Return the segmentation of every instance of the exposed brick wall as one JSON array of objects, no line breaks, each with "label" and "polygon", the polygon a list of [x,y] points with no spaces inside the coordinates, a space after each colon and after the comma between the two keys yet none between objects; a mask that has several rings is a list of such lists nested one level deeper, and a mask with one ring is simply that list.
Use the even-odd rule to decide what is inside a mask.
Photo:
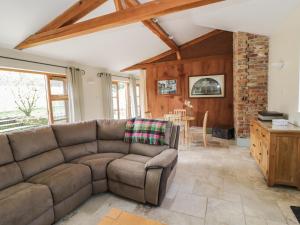
[{"label": "exposed brick wall", "polygon": [[267,87],[268,83],[268,63],[269,41],[268,37],[246,33],[240,32],[234,34],[233,40],[234,56],[233,76],[234,82],[234,122],[236,133],[236,137],[245,138],[249,137],[250,129],[249,127],[251,118],[256,117],[258,112],[267,109],[268,92]]}]

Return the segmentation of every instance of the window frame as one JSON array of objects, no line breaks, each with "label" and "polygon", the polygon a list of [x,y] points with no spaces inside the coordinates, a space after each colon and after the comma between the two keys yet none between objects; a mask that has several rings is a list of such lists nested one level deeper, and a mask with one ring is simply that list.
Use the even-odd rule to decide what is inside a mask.
[{"label": "window frame", "polygon": [[130,105],[131,105],[130,91],[129,86],[129,82],[124,80],[112,80],[112,85],[116,85],[117,96],[116,97],[113,97],[112,95],[112,102],[114,98],[118,99],[117,100],[117,110],[115,110],[113,108],[113,117],[115,112],[116,111],[117,111],[118,117],[113,119],[120,119],[121,114],[120,111],[120,102],[119,89],[119,85],[120,83],[124,83],[125,87],[126,97],[125,95],[127,105],[125,106],[127,106],[125,110],[126,110],[126,117],[129,118],[131,117],[131,109]]},{"label": "window frame", "polygon": [[[48,120],[48,124],[54,124],[54,119],[52,105],[52,101],[56,101],[63,100],[68,102],[69,101],[68,90],[68,85],[67,76],[64,74],[58,74],[46,72],[40,72],[27,70],[23,69],[5,68],[0,67],[0,70],[5,71],[15,72],[22,73],[27,73],[35,75],[43,75],[46,80],[46,87],[45,87],[47,98],[47,102]],[[66,94],[64,95],[51,95],[50,81],[51,79],[58,80],[64,80]],[[69,121],[69,109],[70,108],[66,107],[66,119],[68,123]]]},{"label": "window frame", "polygon": [[119,103],[119,88],[118,81],[112,81],[112,85],[115,85],[116,87],[116,94],[115,98],[114,96],[112,96],[112,103],[114,98],[116,99],[117,105],[117,109],[115,110],[113,106],[113,117],[115,114],[114,112],[117,111],[118,119],[120,118],[120,114]]},{"label": "window frame", "polygon": [[[47,87],[48,105],[48,115],[50,124],[54,124],[56,122],[54,119],[53,105],[53,101],[63,101],[67,102],[69,101],[68,90],[67,77],[65,76],[49,74],[46,75],[47,83]],[[51,80],[63,81],[65,93],[62,95],[53,95],[51,92]],[[66,121],[69,122],[69,110],[67,106],[66,109]]]},{"label": "window frame", "polygon": [[[136,91],[137,104],[137,108],[138,114],[137,116],[142,116],[141,113],[142,109],[141,111],[141,86],[138,82],[136,85],[136,89],[137,89],[139,89],[139,92]],[[138,95],[137,93],[138,93],[139,93]]]}]

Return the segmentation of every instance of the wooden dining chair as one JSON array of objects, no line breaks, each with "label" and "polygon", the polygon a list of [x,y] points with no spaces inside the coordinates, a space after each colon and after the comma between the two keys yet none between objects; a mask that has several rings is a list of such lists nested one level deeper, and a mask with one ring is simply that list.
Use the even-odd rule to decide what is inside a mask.
[{"label": "wooden dining chair", "polygon": [[149,111],[148,111],[144,113],[145,118],[148,119],[152,119],[152,113]]},{"label": "wooden dining chair", "polygon": [[178,121],[180,120],[180,116],[175,114],[169,113],[170,114],[165,114],[164,117],[165,120],[170,121],[177,125]]},{"label": "wooden dining chair", "polygon": [[204,116],[203,123],[202,131],[204,147],[207,147],[207,125],[208,115],[208,111],[206,111]]},{"label": "wooden dining chair", "polygon": [[186,114],[186,109],[174,109],[174,114],[180,115],[181,117],[185,117],[187,113]]}]

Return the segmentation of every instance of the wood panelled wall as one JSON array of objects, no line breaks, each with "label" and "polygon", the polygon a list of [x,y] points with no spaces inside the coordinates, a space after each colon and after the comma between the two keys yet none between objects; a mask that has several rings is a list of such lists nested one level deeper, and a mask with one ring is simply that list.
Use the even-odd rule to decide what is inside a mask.
[{"label": "wood panelled wall", "polygon": [[[191,47],[185,54],[191,56],[179,61],[156,62],[148,66],[146,70],[147,78],[147,87],[148,109],[152,114],[153,117],[161,117],[165,114],[177,108],[183,108],[183,104],[186,99],[191,100],[193,107],[193,114],[197,119],[191,124],[197,126],[202,126],[203,117],[205,112],[209,110],[208,127],[219,126],[233,126],[233,66],[232,33],[228,32],[223,33],[211,38]],[[188,93],[188,77],[198,75],[218,75],[223,73],[225,76],[225,97],[221,98],[189,98]],[[179,91],[178,95],[170,96],[157,95],[157,80],[166,80],[168,79],[177,79]],[[204,51],[206,55],[202,55]]]}]

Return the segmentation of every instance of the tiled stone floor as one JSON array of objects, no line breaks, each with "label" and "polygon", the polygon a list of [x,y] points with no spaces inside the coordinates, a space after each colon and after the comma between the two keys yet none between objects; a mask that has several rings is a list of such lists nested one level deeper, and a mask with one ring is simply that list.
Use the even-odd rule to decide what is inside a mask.
[{"label": "tiled stone floor", "polygon": [[169,225],[287,225],[294,225],[298,224],[296,219],[289,208],[290,205],[300,205],[300,191],[291,188],[281,187],[271,188],[267,187],[262,175],[254,161],[249,155],[248,149],[238,147],[232,144],[226,144],[216,145],[206,148],[196,144],[181,145],[179,153],[179,159],[176,176],[171,186],[161,207],[154,207],[146,206],[121,198],[109,193],[101,194],[92,197],[78,209],[56,224],[59,225],[97,225],[100,219],[112,208],[117,208],[163,222]]}]

